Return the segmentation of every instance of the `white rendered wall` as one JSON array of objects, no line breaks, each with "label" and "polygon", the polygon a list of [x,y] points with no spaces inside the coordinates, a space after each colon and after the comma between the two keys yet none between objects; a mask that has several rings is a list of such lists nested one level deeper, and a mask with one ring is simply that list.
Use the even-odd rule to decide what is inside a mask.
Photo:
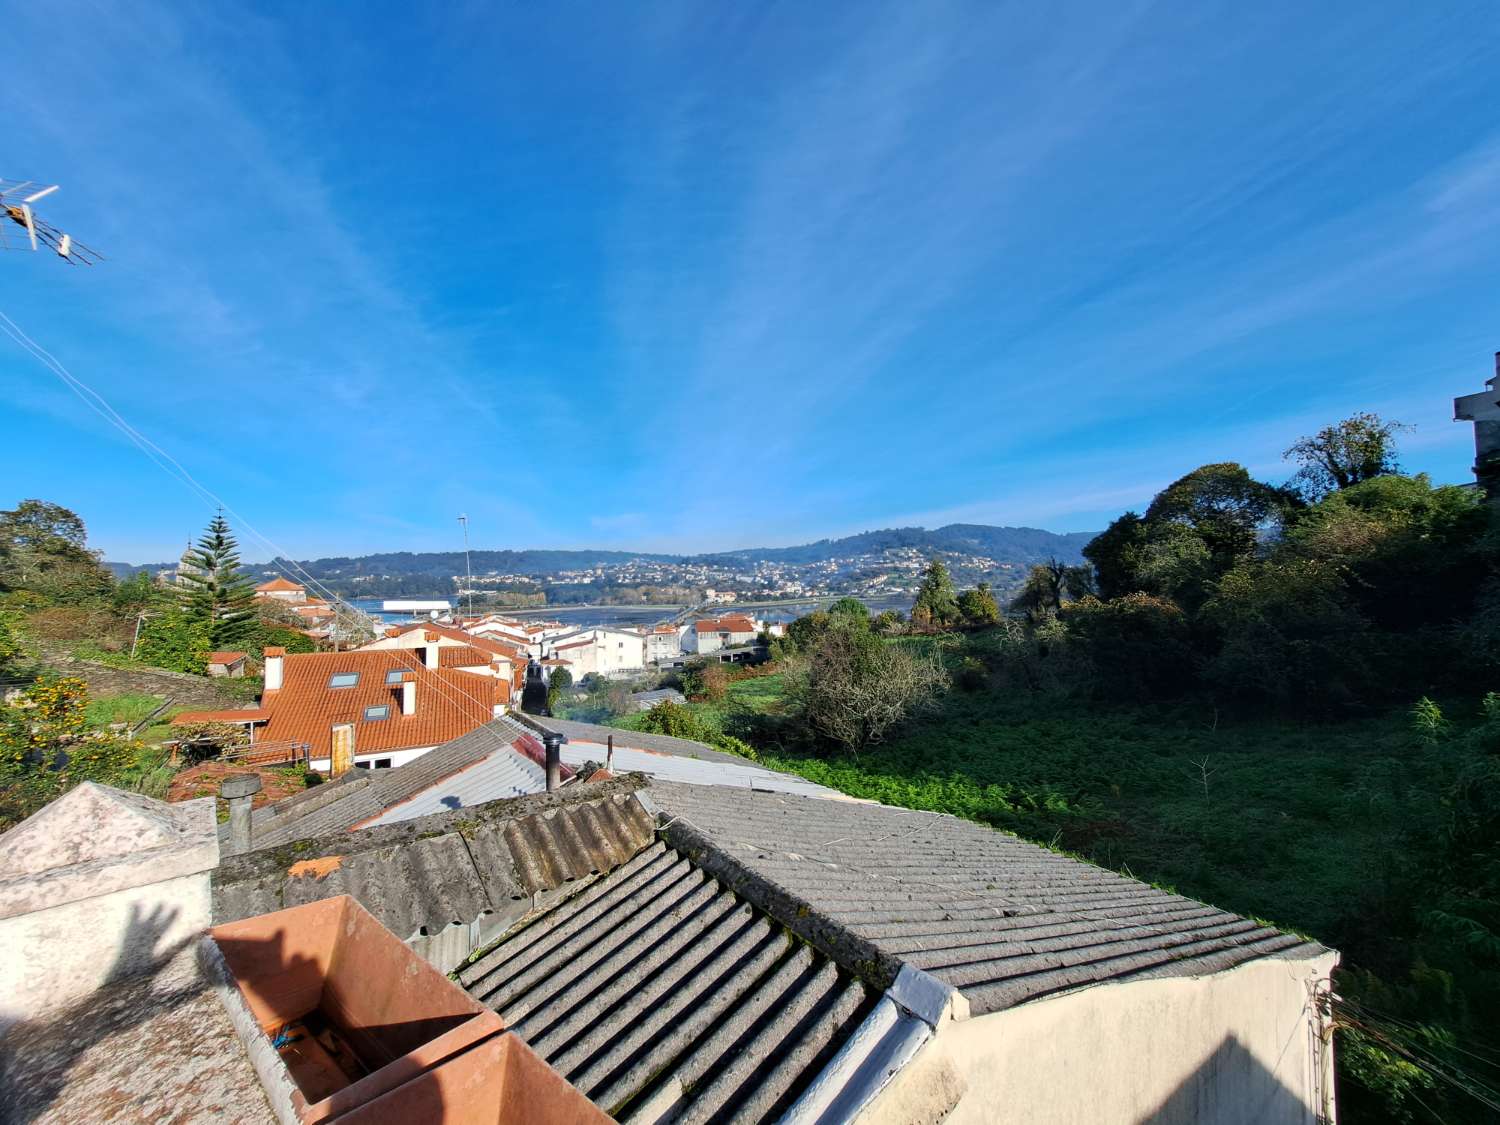
[{"label": "white rendered wall", "polygon": [[941,1025],[937,1035],[858,1119],[861,1125],[894,1125],[941,1120],[944,1125],[1014,1122],[1030,1125],[1073,1125],[1080,1122],[1174,1125],[1272,1125],[1332,1121],[1332,1058],[1313,1003],[1312,988],[1330,975],[1338,957],[1331,953],[1307,960],[1261,959],[1205,977],[1150,979],[1092,987],[995,1013]]}]

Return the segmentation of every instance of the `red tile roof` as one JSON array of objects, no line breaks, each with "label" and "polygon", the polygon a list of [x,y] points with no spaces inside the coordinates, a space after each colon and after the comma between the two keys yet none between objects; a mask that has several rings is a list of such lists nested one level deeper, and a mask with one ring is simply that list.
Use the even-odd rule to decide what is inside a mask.
[{"label": "red tile roof", "polygon": [[230,664],[246,659],[246,653],[229,651],[216,651],[207,653],[207,664]]},{"label": "red tile roof", "polygon": [[440,667],[447,668],[472,667],[488,667],[496,658],[493,653],[472,645],[451,645],[438,648]]},{"label": "red tile roof", "polygon": [[456,641],[490,654],[490,658],[480,662],[487,663],[496,656],[513,662],[527,660],[527,655],[519,645],[469,633],[463,630],[448,626],[418,623],[392,630],[387,630],[386,637],[401,636],[419,629],[434,636]]},{"label": "red tile roof", "polygon": [[291,582],[283,577],[278,577],[256,586],[256,592],[304,592],[306,588],[301,585]]},{"label": "red tile roof", "polygon": [[[219,721],[264,722],[255,740],[307,743],[314,758],[330,756],[334,723],[353,722],[356,755],[437,745],[469,732],[493,718],[493,705],[509,701],[510,684],[504,679],[450,669],[425,669],[420,651],[387,649],[336,653],[295,654],[284,658],[283,688],[265,692],[259,712],[244,712],[231,719],[232,712],[184,713],[173,722]],[[416,684],[416,714],[401,715],[401,685],[385,683],[387,673],[398,669],[413,673]],[[348,688],[331,688],[329,679],[337,673],[358,672],[358,683]],[[365,708],[388,704],[389,718],[365,719]]]},{"label": "red tile roof", "polygon": [[694,630],[699,633],[711,632],[752,633],[756,631],[753,621],[747,617],[740,615],[730,615],[716,619],[703,619],[694,623]]}]

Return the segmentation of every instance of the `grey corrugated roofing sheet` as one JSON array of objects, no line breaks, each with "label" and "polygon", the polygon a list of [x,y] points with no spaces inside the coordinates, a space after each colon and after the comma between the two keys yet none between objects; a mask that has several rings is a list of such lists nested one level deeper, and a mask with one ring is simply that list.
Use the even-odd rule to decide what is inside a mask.
[{"label": "grey corrugated roofing sheet", "polygon": [[[795,793],[832,799],[846,799],[839,792],[795,776],[762,768],[742,759],[732,762],[709,761],[617,745],[614,750],[612,769],[617,772],[642,772],[655,779],[701,785],[714,785],[746,790]],[[587,761],[604,762],[604,748],[596,744],[571,741],[561,747],[562,761],[577,768]]]},{"label": "grey corrugated roofing sheet", "polygon": [[471,807],[496,799],[522,796],[546,789],[546,771],[526,756],[508,748],[494,751],[484,758],[418,793],[409,799],[388,809],[361,827],[372,827],[449,810]]},{"label": "grey corrugated roofing sheet", "polygon": [[503,1016],[510,1028],[604,1110],[625,1121],[771,1121],[780,1117],[872,1008],[876,996],[821,953],[791,939],[779,926],[678,854],[658,842],[583,893],[545,912],[459,971],[460,984]]},{"label": "grey corrugated roofing sheet", "polygon": [[[509,749],[519,740],[536,738],[530,729],[507,717],[502,717],[430,751],[406,765],[383,771],[358,771],[361,776],[351,781],[342,778],[328,800],[318,800],[319,787],[273,806],[273,815],[254,822],[252,844],[256,850],[354,827],[380,817],[383,824],[417,815],[421,812],[395,813],[413,798],[499,752],[509,759],[525,760]],[[507,773],[519,786],[530,775],[519,763],[505,762],[485,775],[486,782]],[[545,774],[541,784],[526,790],[531,793],[545,788]],[[445,805],[435,805],[422,811],[437,812]],[[514,795],[496,790],[491,797]],[[464,807],[478,802],[465,799]]]},{"label": "grey corrugated roofing sheet", "polygon": [[770,770],[739,756],[725,753],[691,740],[550,718],[533,720],[566,735],[569,741],[561,747],[562,760],[575,768],[588,761],[605,763],[608,738],[614,737],[613,769],[618,772],[639,771],[655,779],[703,785],[715,785],[846,799],[842,793],[792,774]]},{"label": "grey corrugated roofing sheet", "polygon": [[890,961],[921,968],[960,990],[978,1015],[1053,993],[1107,980],[1154,975],[1199,975],[1265,956],[1310,957],[1324,952],[1323,947],[1236,915],[1027,843],[1019,838],[946,815],[776,793],[745,793],[717,787],[654,782],[648,793],[662,814],[674,820],[667,840],[703,839],[760,879],[786,892],[792,904],[803,903],[824,933],[849,933]]},{"label": "grey corrugated roofing sheet", "polygon": [[652,818],[634,797],[639,780],[616,779],[404,821],[351,833],[345,830],[225,859],[213,874],[214,919],[217,924],[348,893],[404,940],[423,930],[432,934],[453,923],[470,924],[486,914],[529,904],[532,895],[604,873],[629,859],[653,838]]},{"label": "grey corrugated roofing sheet", "polygon": [[732,764],[743,764],[745,759],[713,748],[700,742],[664,735],[634,731],[607,726],[550,717],[526,716],[523,721],[529,724],[549,728],[564,734],[571,740],[595,743],[603,747],[612,735],[616,747],[626,746],[707,761],[717,761]]}]

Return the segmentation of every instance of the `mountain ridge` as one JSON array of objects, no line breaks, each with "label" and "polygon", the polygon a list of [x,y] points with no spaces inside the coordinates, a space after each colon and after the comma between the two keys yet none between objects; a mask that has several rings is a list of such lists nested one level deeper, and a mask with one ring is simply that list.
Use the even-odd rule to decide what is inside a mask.
[{"label": "mountain ridge", "polygon": [[[495,573],[539,575],[637,560],[674,563],[741,564],[769,561],[798,565],[854,555],[873,554],[890,548],[910,548],[938,553],[978,555],[1004,562],[1030,564],[1055,556],[1069,563],[1081,561],[1081,549],[1097,532],[1054,533],[1040,528],[954,523],[931,530],[914,526],[877,529],[785,547],[751,547],[725,551],[684,554],[606,549],[477,549],[470,552],[469,564],[476,574]],[[295,563],[316,577],[350,577],[362,574],[455,574],[464,570],[464,551],[429,552],[378,552],[357,556],[327,556]],[[117,576],[174,568],[175,562],[138,564],[105,562]],[[288,567],[288,560],[279,558],[263,564],[245,564],[248,570],[257,571]]]}]

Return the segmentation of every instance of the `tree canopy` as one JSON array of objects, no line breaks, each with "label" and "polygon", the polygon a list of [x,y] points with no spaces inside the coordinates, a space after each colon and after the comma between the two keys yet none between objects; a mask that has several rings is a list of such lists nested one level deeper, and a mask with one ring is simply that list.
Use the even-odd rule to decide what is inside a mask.
[{"label": "tree canopy", "polygon": [[1319,499],[1333,491],[1345,489],[1378,476],[1399,472],[1395,436],[1409,427],[1397,422],[1387,422],[1374,413],[1362,412],[1320,430],[1316,434],[1300,438],[1286,450],[1283,458],[1297,462],[1300,466],[1291,483],[1310,499]]}]

